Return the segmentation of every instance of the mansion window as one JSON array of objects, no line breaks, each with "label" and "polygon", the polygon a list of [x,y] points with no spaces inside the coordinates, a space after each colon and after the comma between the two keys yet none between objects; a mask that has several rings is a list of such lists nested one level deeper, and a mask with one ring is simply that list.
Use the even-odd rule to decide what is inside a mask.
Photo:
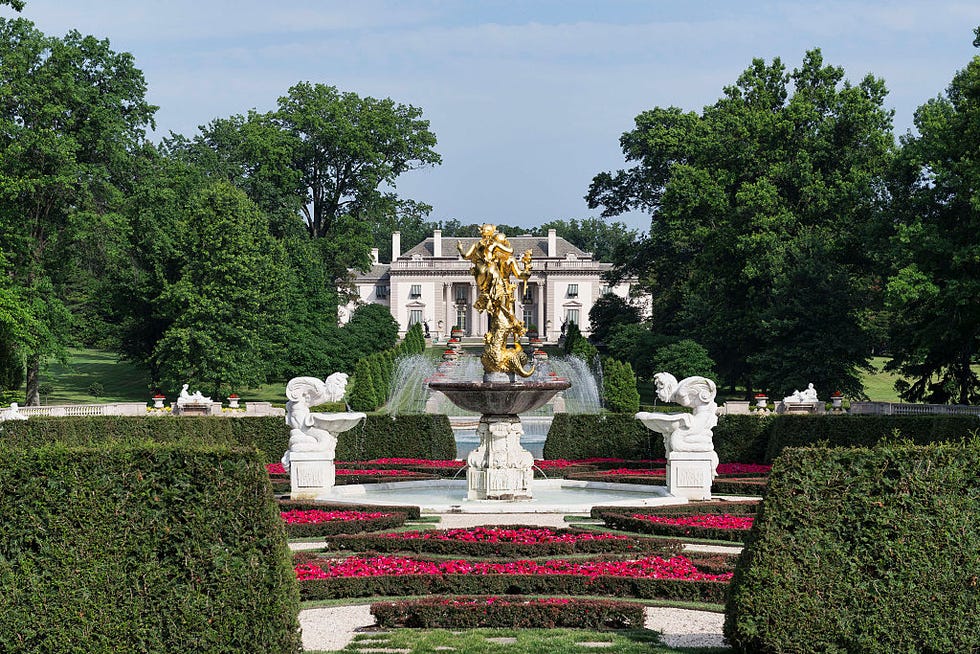
[{"label": "mansion window", "polygon": [[579,309],[566,309],[566,323],[578,325],[579,323]]},{"label": "mansion window", "polygon": [[465,286],[456,286],[454,291],[455,295],[455,303],[460,304],[468,304],[469,300],[469,288]]},{"label": "mansion window", "polygon": [[599,294],[600,296],[610,294],[611,290],[609,285],[601,285],[599,288]]},{"label": "mansion window", "polygon": [[465,307],[459,307],[456,312],[456,321],[455,325],[462,329],[463,333],[468,333],[467,321],[467,317],[468,309]]},{"label": "mansion window", "polygon": [[571,298],[578,297],[578,284],[569,284],[567,290],[567,297]]},{"label": "mansion window", "polygon": [[524,304],[533,304],[533,291],[531,285],[525,285],[524,290],[521,301]]},{"label": "mansion window", "polygon": [[379,285],[375,287],[375,294],[376,298],[381,299],[387,299],[389,295],[389,287],[386,285]]},{"label": "mansion window", "polygon": [[410,288],[409,299],[415,299],[420,298],[422,294],[421,288],[421,284],[412,284]]},{"label": "mansion window", "polygon": [[423,322],[422,310],[410,310],[409,323],[409,327],[419,323]]}]

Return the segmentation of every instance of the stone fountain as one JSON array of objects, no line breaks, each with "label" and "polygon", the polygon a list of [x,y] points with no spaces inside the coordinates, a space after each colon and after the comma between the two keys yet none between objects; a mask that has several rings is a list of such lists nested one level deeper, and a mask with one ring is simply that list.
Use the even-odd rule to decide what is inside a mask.
[{"label": "stone fountain", "polygon": [[511,282],[511,276],[526,283],[532,269],[530,249],[518,261],[505,235],[497,231],[494,225],[486,224],[481,227],[481,238],[466,251],[457,243],[461,255],[473,263],[471,270],[480,292],[474,308],[489,315],[489,328],[484,339],[484,349],[481,357],[484,373],[482,381],[431,381],[428,388],[441,392],[458,407],[481,414],[477,432],[480,442],[467,458],[467,500],[519,501],[532,499],[533,457],[520,443],[523,431],[519,414],[541,407],[557,393],[570,387],[570,381],[562,379],[540,381],[527,379],[534,374],[534,366],[518,341],[526,332],[526,326],[515,316],[515,292],[517,284]]}]

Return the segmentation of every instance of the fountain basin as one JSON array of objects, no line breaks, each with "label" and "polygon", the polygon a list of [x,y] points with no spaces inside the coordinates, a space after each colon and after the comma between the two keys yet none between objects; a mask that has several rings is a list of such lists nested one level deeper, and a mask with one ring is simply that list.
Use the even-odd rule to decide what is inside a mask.
[{"label": "fountain basin", "polygon": [[318,495],[317,500],[335,503],[419,506],[423,513],[542,513],[587,514],[595,506],[662,506],[688,503],[687,498],[670,496],[665,486],[580,481],[576,480],[555,479],[551,480],[535,480],[530,483],[534,498],[515,503],[496,500],[466,500],[467,482],[460,480],[435,480],[335,486],[329,492]]},{"label": "fountain basin", "polygon": [[341,412],[337,413],[311,413],[309,416],[314,426],[320,429],[326,430],[332,434],[338,434],[350,430],[366,417],[364,413],[360,412]]},{"label": "fountain basin", "polygon": [[466,410],[483,415],[511,415],[524,413],[538,408],[546,403],[559,392],[570,388],[571,384],[569,380],[560,379],[547,381],[507,382],[459,381],[429,381],[429,389],[443,393],[456,405]]}]

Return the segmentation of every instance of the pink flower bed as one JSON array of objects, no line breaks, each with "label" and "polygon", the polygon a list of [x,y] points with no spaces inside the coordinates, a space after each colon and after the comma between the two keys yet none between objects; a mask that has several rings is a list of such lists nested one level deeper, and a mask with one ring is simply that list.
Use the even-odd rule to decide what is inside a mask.
[{"label": "pink flower bed", "polygon": [[718,529],[724,529],[747,530],[751,528],[754,520],[753,516],[736,516],[728,514],[705,514],[677,517],[670,517],[640,514],[635,514],[631,517],[655,523],[684,526],[704,527]]},{"label": "pink flower bed", "polygon": [[287,474],[282,463],[272,463],[270,464],[266,464],[265,468],[270,475],[283,475]]},{"label": "pink flower bed", "polygon": [[410,470],[392,469],[342,469],[338,468],[335,475],[342,476],[350,476],[354,475],[371,476],[411,477],[420,475],[419,473]]},{"label": "pink flower bed", "polygon": [[718,474],[768,474],[771,469],[771,465],[755,464],[728,463],[719,464],[717,470]]},{"label": "pink flower bed", "polygon": [[371,520],[390,516],[393,514],[380,512],[340,511],[306,510],[292,510],[279,513],[286,524],[321,524],[326,522],[341,521],[345,522]]},{"label": "pink flower bed", "polygon": [[576,575],[589,577],[608,576],[679,580],[728,582],[733,573],[712,574],[702,573],[686,557],[678,555],[666,560],[656,556],[624,561],[585,561],[573,562],[559,559],[542,562],[527,560],[519,560],[505,563],[459,560],[437,561],[424,561],[408,557],[384,556],[366,558],[354,556],[322,563],[307,563],[294,566],[299,581],[344,577],[360,577],[461,574],[487,575]]},{"label": "pink flower bed", "polygon": [[413,540],[417,539],[432,540],[474,542],[497,542],[527,544],[552,543],[573,543],[587,541],[630,540],[628,536],[606,533],[558,533],[546,528],[521,528],[515,529],[484,527],[477,527],[469,529],[454,529],[442,531],[412,531],[381,534],[383,538]]},{"label": "pink flower bed", "polygon": [[465,467],[466,463],[461,460],[438,460],[407,458],[377,458],[363,463],[387,465],[409,465],[429,467],[452,468],[458,468]]},{"label": "pink flower bed", "polygon": [[611,476],[614,475],[628,475],[651,476],[665,476],[667,470],[663,469],[639,469],[619,468],[599,472],[598,474]]}]

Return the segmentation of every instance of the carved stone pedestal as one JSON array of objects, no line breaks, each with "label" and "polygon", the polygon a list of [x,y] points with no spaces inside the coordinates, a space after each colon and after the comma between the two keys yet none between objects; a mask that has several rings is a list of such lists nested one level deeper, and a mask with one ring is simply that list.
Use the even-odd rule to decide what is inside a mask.
[{"label": "carved stone pedestal", "polygon": [[711,452],[683,452],[675,451],[670,453],[667,463],[666,472],[668,492],[676,497],[682,497],[692,500],[710,500],[714,465]]},{"label": "carved stone pedestal", "polygon": [[519,444],[524,430],[517,415],[485,415],[481,416],[477,431],[481,444],[469,454],[467,474],[468,489],[467,500],[504,500],[511,501],[528,500],[532,498],[530,488],[533,477],[533,456]]},{"label": "carved stone pedestal", "polygon": [[334,487],[336,478],[334,461],[328,452],[323,451],[303,452],[291,451],[289,455],[290,461],[290,474],[291,486],[290,499],[314,499],[320,494]]}]

